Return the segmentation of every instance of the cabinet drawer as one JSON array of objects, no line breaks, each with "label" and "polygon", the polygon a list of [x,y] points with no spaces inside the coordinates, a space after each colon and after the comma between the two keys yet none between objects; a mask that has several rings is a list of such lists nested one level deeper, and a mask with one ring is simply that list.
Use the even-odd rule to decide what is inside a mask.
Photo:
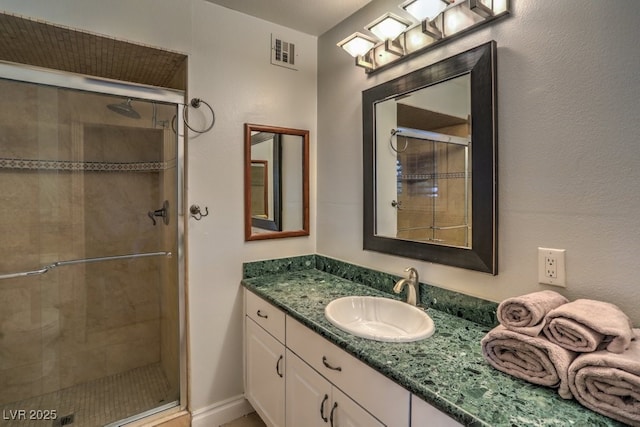
[{"label": "cabinet drawer", "polygon": [[282,311],[251,292],[245,289],[245,307],[246,315],[249,317],[262,327],[283,344],[285,341],[285,315]]},{"label": "cabinet drawer", "polygon": [[408,391],[322,337],[291,317],[287,316],[287,347],[295,353],[342,391],[369,411],[387,426],[409,426],[410,395]]}]

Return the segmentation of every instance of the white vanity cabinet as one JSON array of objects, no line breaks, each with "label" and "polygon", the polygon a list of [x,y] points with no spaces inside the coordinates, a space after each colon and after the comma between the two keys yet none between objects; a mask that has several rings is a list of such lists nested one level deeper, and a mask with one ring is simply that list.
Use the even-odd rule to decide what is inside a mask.
[{"label": "white vanity cabinet", "polygon": [[284,342],[285,314],[250,292],[245,292],[245,396],[267,425],[274,427],[285,427],[285,347]]},{"label": "white vanity cabinet", "polygon": [[463,427],[463,425],[437,409],[423,400],[412,394],[411,401],[411,427]]},{"label": "white vanity cabinet", "polygon": [[328,425],[332,427],[384,427],[384,425],[338,389],[296,355],[287,349],[286,354],[287,365],[286,372],[286,426],[325,427]]},{"label": "white vanity cabinet", "polygon": [[367,365],[245,288],[245,396],[268,426],[285,427],[409,427],[436,426],[441,427],[462,426],[457,422]]}]

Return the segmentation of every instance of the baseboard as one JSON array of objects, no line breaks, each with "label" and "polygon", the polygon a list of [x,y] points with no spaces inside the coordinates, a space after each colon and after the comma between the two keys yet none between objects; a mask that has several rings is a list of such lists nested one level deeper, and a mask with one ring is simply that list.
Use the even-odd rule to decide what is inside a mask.
[{"label": "baseboard", "polygon": [[192,413],[192,427],[218,427],[223,424],[243,416],[254,411],[242,394],[234,397],[194,411]]}]

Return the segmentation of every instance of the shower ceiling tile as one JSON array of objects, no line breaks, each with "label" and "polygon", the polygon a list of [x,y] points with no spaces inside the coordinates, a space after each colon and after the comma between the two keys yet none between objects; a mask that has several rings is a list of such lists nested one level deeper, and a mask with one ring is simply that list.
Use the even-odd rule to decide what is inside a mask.
[{"label": "shower ceiling tile", "polygon": [[0,13],[0,60],[88,75],[181,90],[186,89],[184,74],[187,55],[108,37],[6,13]]}]

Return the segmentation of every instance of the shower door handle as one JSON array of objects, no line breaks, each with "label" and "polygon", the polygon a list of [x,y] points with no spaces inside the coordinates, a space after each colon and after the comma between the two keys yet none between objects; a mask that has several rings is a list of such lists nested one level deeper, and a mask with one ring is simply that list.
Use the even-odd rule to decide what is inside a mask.
[{"label": "shower door handle", "polygon": [[116,260],[123,260],[147,257],[165,256],[169,257],[173,256],[171,252],[149,252],[147,253],[137,253],[133,254],[109,256],[92,258],[88,258],[60,261],[50,264],[36,270],[5,274],[0,274],[0,280],[45,274],[45,273],[58,267],[70,265]]}]

